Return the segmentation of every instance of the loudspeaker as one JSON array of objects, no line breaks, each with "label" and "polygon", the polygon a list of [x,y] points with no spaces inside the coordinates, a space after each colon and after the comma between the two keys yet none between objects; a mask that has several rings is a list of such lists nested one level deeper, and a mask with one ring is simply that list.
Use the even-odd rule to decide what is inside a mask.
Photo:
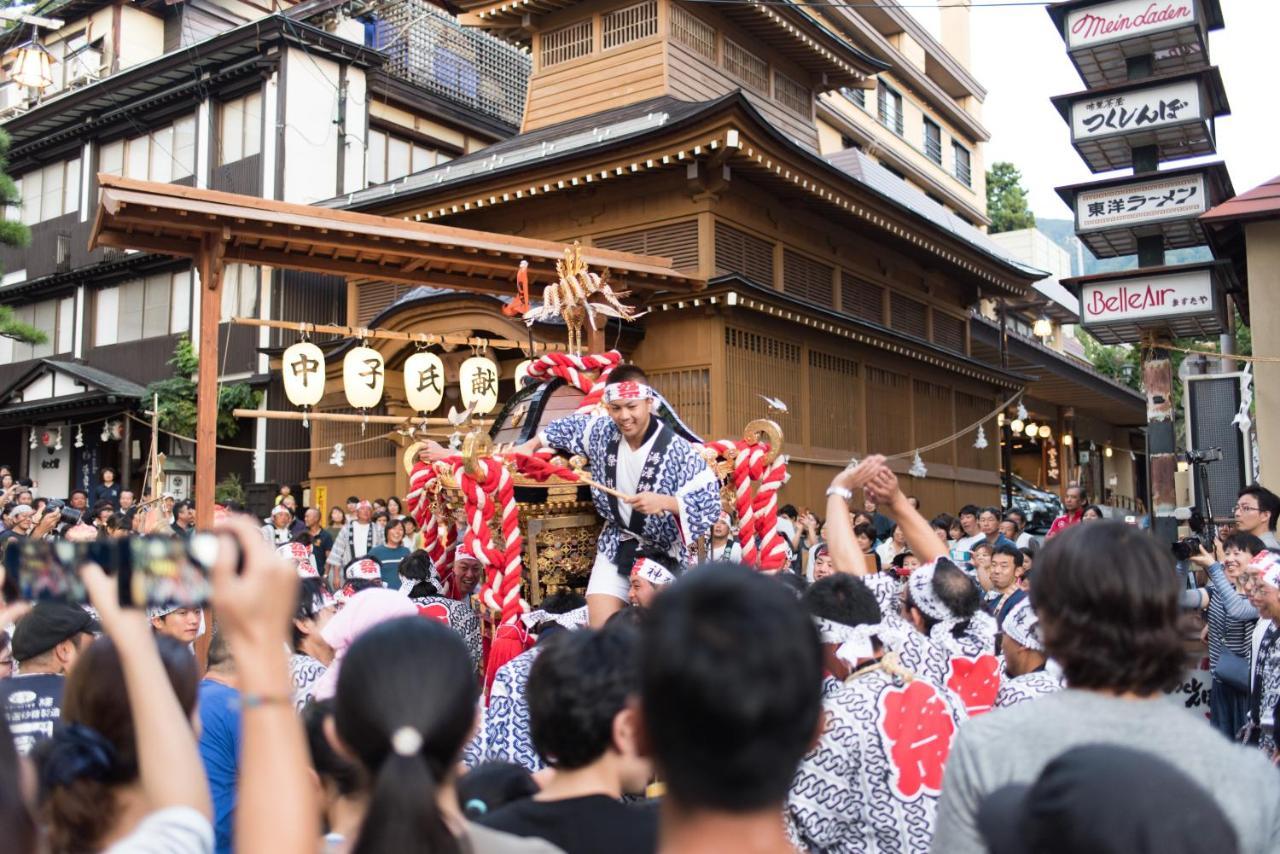
[{"label": "loudspeaker", "polygon": [[1253,481],[1251,441],[1232,420],[1238,412],[1241,401],[1241,372],[1187,376],[1184,380],[1184,406],[1189,450],[1201,451],[1213,448],[1221,448],[1222,460],[1205,464],[1203,484],[1195,475],[1191,479],[1192,504],[1207,515],[1207,506],[1211,506],[1214,517],[1220,520],[1230,518],[1239,491]]}]

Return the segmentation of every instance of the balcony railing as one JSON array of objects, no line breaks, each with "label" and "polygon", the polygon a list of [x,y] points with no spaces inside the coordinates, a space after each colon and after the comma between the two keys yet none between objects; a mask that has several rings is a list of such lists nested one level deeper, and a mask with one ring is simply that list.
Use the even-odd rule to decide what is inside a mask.
[{"label": "balcony railing", "polygon": [[463,27],[452,16],[424,0],[398,0],[381,7],[366,29],[366,44],[388,54],[385,71],[398,78],[512,125],[519,125],[522,119],[531,65],[530,56],[518,48],[481,31]]}]

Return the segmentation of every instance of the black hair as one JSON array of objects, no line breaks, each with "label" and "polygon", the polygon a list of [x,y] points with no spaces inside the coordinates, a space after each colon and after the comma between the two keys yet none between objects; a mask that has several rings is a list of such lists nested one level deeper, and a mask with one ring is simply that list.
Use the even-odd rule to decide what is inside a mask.
[{"label": "black hair", "polygon": [[358,504],[361,499],[357,496],[348,496],[346,503],[354,503]]},{"label": "black hair", "polygon": [[[415,850],[457,854],[463,850],[446,823],[437,803],[437,787],[451,773],[474,723],[479,693],[471,660],[461,636],[446,626],[416,617],[405,617],[382,623],[363,634],[348,648],[338,680],[334,718],[338,734],[368,774],[369,806],[352,848],[353,854],[379,854]],[[393,738],[400,740],[415,736],[422,740],[417,750],[407,751],[403,741],[393,748]]]},{"label": "black hair", "polygon": [[1068,492],[1074,489],[1078,492],[1081,504],[1088,504],[1088,494],[1084,487],[1078,484],[1068,485],[1066,491]]},{"label": "black hair", "polygon": [[1101,519],[1107,518],[1099,506],[1092,504],[1086,504],[1081,510],[1082,516],[1091,511]]},{"label": "black hair", "polygon": [[774,582],[743,566],[701,567],[655,601],[641,648],[642,704],[650,747],[673,802],[684,808],[706,808],[739,813],[781,806],[796,769],[817,731],[821,708],[822,657],[816,627],[799,602],[779,594]]},{"label": "black hair", "polygon": [[1254,535],[1241,532],[1237,532],[1227,538],[1223,543],[1223,549],[1234,548],[1255,556],[1268,548],[1261,539]]},{"label": "black hair", "polygon": [[1021,550],[1014,545],[1005,542],[997,545],[993,550],[993,557],[996,555],[1004,555],[1012,557],[1014,562],[1014,566],[1020,568],[1023,563],[1023,555]]},{"label": "black hair", "polygon": [[70,491],[68,495],[68,500],[78,494],[83,496],[88,497],[88,493],[83,489],[79,488],[75,488]]},{"label": "black hair", "polygon": [[[952,628],[952,635],[958,638],[963,636],[968,629],[970,620],[978,612],[982,602],[982,592],[975,580],[948,559],[937,559],[931,584],[933,593],[954,617],[960,621]],[[906,597],[906,605],[919,611],[927,634],[939,622],[923,612],[914,601],[908,585]]]},{"label": "black hair", "polygon": [[799,574],[788,569],[784,569],[783,571],[772,573],[771,577],[781,584],[786,587],[798,598],[806,591],[809,585],[807,580]]},{"label": "black hair", "polygon": [[568,770],[582,768],[596,761],[612,747],[614,720],[639,690],[639,672],[636,660],[638,633],[632,626],[616,624],[611,629],[599,631],[585,630],[561,633],[543,647],[531,667],[525,693],[528,708],[530,737],[539,754],[550,767]]},{"label": "black hair", "polygon": [[1256,499],[1259,505],[1259,511],[1269,513],[1268,528],[1272,531],[1277,530],[1277,523],[1280,519],[1280,496],[1257,483],[1253,483],[1241,490],[1237,498],[1237,503],[1240,497],[1251,495]]},{"label": "black hair", "polygon": [[977,517],[980,513],[980,509],[977,505],[971,504],[967,504],[959,509],[957,516],[970,515]]},{"label": "black hair", "polygon": [[624,382],[636,382],[648,384],[649,380],[644,370],[637,365],[630,363],[618,365],[610,371],[605,385],[612,385]]},{"label": "black hair", "polygon": [[778,515],[787,517],[793,520],[798,518],[798,512],[796,507],[792,504],[784,504],[778,510]]},{"label": "black hair", "polygon": [[[324,608],[326,588],[323,579],[316,577],[301,578],[298,590],[298,598],[294,616],[294,620],[306,620],[313,619]],[[292,648],[297,652],[301,652],[301,647],[306,637],[297,627],[291,623],[292,639]]]},{"label": "black hair", "polygon": [[1062,666],[1070,687],[1150,696],[1177,685],[1183,677],[1185,660],[1179,628],[1179,583],[1172,554],[1148,534],[1121,522],[1105,520],[1086,526],[1072,526],[1048,542],[1037,559],[1030,599],[1039,617],[1047,654]]},{"label": "black hair", "polygon": [[403,522],[401,518],[397,516],[392,516],[388,514],[388,519],[385,525],[384,533],[394,527],[400,527],[403,533]]},{"label": "black hair", "polygon": [[902,569],[905,563],[906,558],[914,556],[912,551],[906,550],[895,555],[891,562],[892,566],[897,569]]},{"label": "black hair", "polygon": [[586,601],[583,595],[572,590],[563,590],[545,596],[539,605],[540,609],[553,614],[565,614],[585,606]]},{"label": "black hair", "polygon": [[409,598],[420,598],[441,595],[442,592],[436,581],[434,565],[429,553],[423,549],[418,549],[402,560],[398,567],[399,574],[405,578],[415,582],[409,594]]},{"label": "black hair", "polygon": [[1029,558],[1034,560],[1037,554],[1038,550],[1034,545],[1034,540],[1031,545],[1021,548],[1020,551],[1023,556],[1023,563]]},{"label": "black hair", "polygon": [[845,573],[836,573],[812,584],[802,597],[802,601],[811,615],[852,627],[880,623],[882,615],[874,594],[859,578]]},{"label": "black hair", "polygon": [[980,549],[988,551],[994,554],[995,550],[993,546],[989,542],[983,539],[971,545],[970,551],[975,552]]},{"label": "black hair", "polygon": [[456,789],[459,806],[468,819],[475,821],[509,803],[530,797],[538,792],[539,788],[528,769],[514,763],[498,761],[487,761],[478,765],[458,779]]},{"label": "black hair", "polygon": [[930,522],[931,528],[945,531],[949,533],[951,527],[956,520],[948,514],[943,513],[936,516]]},{"label": "black hair", "polygon": [[861,536],[865,536],[874,543],[876,539],[876,532],[873,526],[868,523],[861,523],[854,526],[853,532],[855,537]]},{"label": "black hair", "polygon": [[301,714],[304,726],[312,765],[322,783],[332,782],[341,796],[349,796],[358,793],[365,785],[360,767],[340,755],[328,741],[323,722],[333,714],[333,699],[308,701]]},{"label": "black hair", "polygon": [[309,546],[313,544],[312,538],[309,532],[305,530],[303,530],[292,535],[290,542],[298,543]]},{"label": "black hair", "polygon": [[174,508],[173,507],[175,513],[180,510],[189,508],[193,509],[195,505],[193,499],[181,499],[175,503]]},{"label": "black hair", "polygon": [[1018,520],[1016,524],[1018,528],[1022,528],[1025,525],[1026,517],[1022,510],[1015,507],[1004,512],[1004,520],[1009,521],[1013,521],[1010,517],[1016,516]]},{"label": "black hair", "polygon": [[1002,514],[1000,508],[993,506],[988,506],[982,508],[979,514],[980,515],[988,513],[995,517],[998,521],[1002,518]]}]

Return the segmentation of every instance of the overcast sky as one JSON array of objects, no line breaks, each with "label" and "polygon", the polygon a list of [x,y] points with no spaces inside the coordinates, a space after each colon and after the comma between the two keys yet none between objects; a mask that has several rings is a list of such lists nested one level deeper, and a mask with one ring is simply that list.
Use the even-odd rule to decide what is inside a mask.
[{"label": "overcast sky", "polygon": [[[993,137],[986,147],[986,163],[1007,159],[1021,168],[1035,214],[1045,218],[1069,218],[1070,212],[1053,190],[1057,186],[1091,179],[1092,175],[1070,145],[1067,125],[1049,102],[1051,96],[1080,91],[1084,85],[1067,57],[1065,47],[1043,6],[980,8],[980,4],[991,0],[976,0],[972,15],[973,72],[989,92],[983,107],[983,122]],[[1218,158],[1225,160],[1237,194],[1280,174],[1280,106],[1276,87],[1280,29],[1280,3],[1275,0],[1221,0],[1226,28],[1210,35],[1210,60],[1221,69],[1232,114],[1218,121]]]}]

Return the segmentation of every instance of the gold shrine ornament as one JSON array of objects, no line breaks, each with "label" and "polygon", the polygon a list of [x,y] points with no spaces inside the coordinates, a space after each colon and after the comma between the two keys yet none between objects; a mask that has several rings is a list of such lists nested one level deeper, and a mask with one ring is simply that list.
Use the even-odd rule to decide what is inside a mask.
[{"label": "gold shrine ornament", "polygon": [[314,406],[323,398],[326,375],[326,364],[324,354],[316,344],[304,340],[289,347],[282,354],[282,377],[286,397],[292,405],[302,407]]},{"label": "gold shrine ornament", "polygon": [[343,374],[344,393],[350,406],[359,409],[367,409],[375,406],[382,400],[385,378],[385,363],[382,355],[376,350],[366,346],[357,346],[347,353],[344,359]]},{"label": "gold shrine ornament", "polygon": [[440,357],[432,352],[422,351],[411,354],[404,363],[403,376],[406,399],[412,409],[424,415],[434,411],[440,406],[443,396],[445,377],[445,366]]},{"label": "gold shrine ornament", "polygon": [[481,356],[472,356],[462,363],[459,374],[463,405],[471,410],[475,414],[481,415],[491,413],[496,407],[498,400],[499,369],[497,364],[491,359]]}]

